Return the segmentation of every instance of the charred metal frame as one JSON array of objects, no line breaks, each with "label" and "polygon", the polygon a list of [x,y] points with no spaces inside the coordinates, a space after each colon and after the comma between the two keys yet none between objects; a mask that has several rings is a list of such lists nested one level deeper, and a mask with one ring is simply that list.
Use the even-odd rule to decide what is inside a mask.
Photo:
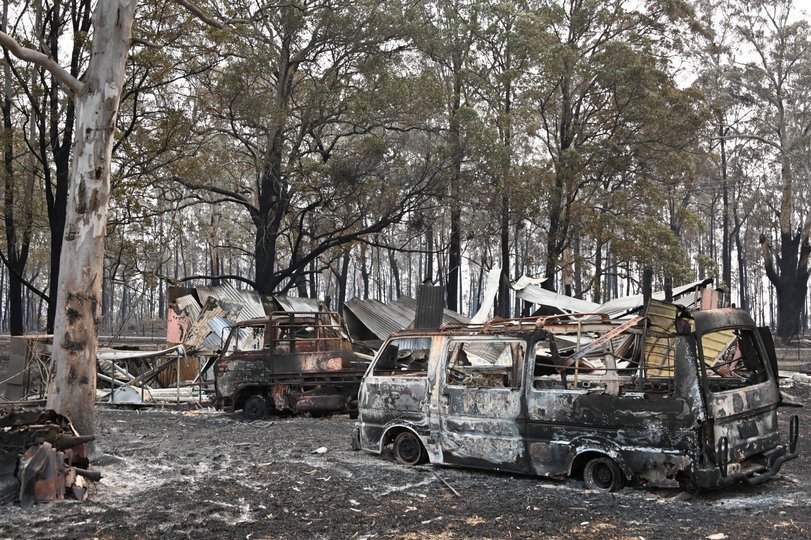
[{"label": "charred metal frame", "polygon": [[[229,411],[243,409],[249,402],[257,407],[251,414],[261,416],[266,408],[274,408],[280,411],[307,412],[318,414],[353,411],[356,406],[356,398],[360,380],[369,362],[353,352],[351,343],[338,314],[333,312],[274,312],[268,317],[243,321],[231,327],[223,348],[214,362],[216,406]],[[241,334],[252,331],[263,339],[258,348],[243,350],[239,348]]]},{"label": "charred metal frame", "polygon": [[[674,333],[651,328],[644,317],[615,322],[591,314],[491,321],[483,325],[450,327],[434,332],[399,332],[388,339],[368,368],[359,392],[359,418],[353,444],[361,449],[379,454],[403,432],[413,433],[422,444],[425,459],[436,464],[450,464],[555,477],[578,475],[592,463],[615,464],[622,481],[659,482],[669,479],[688,486],[711,488],[736,482],[761,483],[774,476],[785,462],[797,457],[798,419],[792,416],[788,443],[781,442],[776,413],[780,400],[775,365],[768,360],[771,354],[750,317],[742,310],[724,309],[677,315]],[[451,348],[460,341],[487,343],[524,342],[527,355],[521,359],[519,386],[507,388],[466,387],[448,383],[446,376]],[[740,377],[730,375],[719,387],[718,376],[707,372],[701,337],[722,330],[748,332],[755,345],[762,379],[747,383]],[[412,372],[405,362],[388,371],[377,368],[388,347],[421,339],[430,342],[426,372]],[[658,333],[673,341],[672,364],[646,372],[644,344],[646,336]],[[577,335],[576,346],[559,341]],[[621,355],[614,350],[617,339],[623,342]]]},{"label": "charred metal frame", "polygon": [[90,481],[99,481],[102,475],[97,471],[89,471],[86,444],[96,438],[92,435],[80,436],[66,417],[58,414],[54,410],[12,411],[7,414],[0,414],[0,503],[16,499],[25,508],[41,503],[62,500],[67,495],[79,500],[86,500]]}]

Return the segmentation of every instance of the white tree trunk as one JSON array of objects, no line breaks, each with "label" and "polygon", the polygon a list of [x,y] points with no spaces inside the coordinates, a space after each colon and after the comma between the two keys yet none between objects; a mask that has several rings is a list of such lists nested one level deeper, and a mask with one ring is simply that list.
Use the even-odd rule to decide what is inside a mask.
[{"label": "white tree trunk", "polygon": [[99,0],[93,16],[93,47],[88,70],[76,95],[76,136],[64,242],[61,258],[60,284],[55,323],[53,352],[56,373],[48,395],[47,406],[69,417],[81,435],[95,434],[96,359],[106,226],[110,188],[110,166],[116,118],[122,90],[134,16],[137,0]]}]

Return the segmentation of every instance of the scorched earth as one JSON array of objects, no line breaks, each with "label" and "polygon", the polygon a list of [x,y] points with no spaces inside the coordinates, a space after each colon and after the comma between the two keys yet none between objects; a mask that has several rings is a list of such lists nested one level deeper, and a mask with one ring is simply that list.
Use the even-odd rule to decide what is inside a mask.
[{"label": "scorched earth", "polygon": [[[103,454],[91,464],[104,475],[86,502],[66,501],[25,510],[16,505],[0,507],[0,536],[13,538],[388,538],[542,537],[547,538],[807,538],[811,533],[808,427],[811,423],[811,410],[781,409],[781,428],[787,432],[787,417],[796,411],[800,416],[800,458],[785,465],[779,477],[759,487],[740,486],[703,494],[688,494],[675,487],[627,487],[614,495],[589,491],[577,480],[558,481],[425,465],[409,469],[396,463],[390,455],[378,456],[350,450],[353,421],[342,415],[330,418],[272,417],[254,423],[208,409],[189,411],[100,409],[99,414],[99,446]],[[786,389],[808,406],[811,391],[805,386]]]}]

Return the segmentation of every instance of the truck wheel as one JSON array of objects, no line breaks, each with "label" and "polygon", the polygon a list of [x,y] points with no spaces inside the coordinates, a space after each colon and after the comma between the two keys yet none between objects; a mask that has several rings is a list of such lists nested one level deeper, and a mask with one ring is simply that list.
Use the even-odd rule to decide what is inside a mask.
[{"label": "truck wheel", "polygon": [[420,440],[415,434],[409,431],[403,431],[394,439],[394,453],[397,461],[404,465],[411,466],[417,465],[425,462],[427,456]]},{"label": "truck wheel", "polygon": [[586,485],[590,489],[607,492],[614,492],[622,489],[624,482],[624,478],[621,470],[614,460],[607,457],[598,457],[590,460],[586,465],[583,474]]},{"label": "truck wheel", "polygon": [[267,406],[266,401],[262,395],[255,394],[248,397],[243,407],[243,414],[245,418],[252,421],[261,419],[267,414]]}]

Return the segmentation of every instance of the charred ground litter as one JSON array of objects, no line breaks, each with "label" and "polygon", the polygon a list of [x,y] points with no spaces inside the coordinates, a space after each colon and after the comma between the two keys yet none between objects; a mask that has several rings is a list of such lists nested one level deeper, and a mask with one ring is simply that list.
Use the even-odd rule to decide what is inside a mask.
[{"label": "charred ground litter", "polygon": [[[425,465],[409,468],[398,465],[390,455],[380,457],[350,450],[348,435],[355,422],[344,415],[323,418],[276,416],[253,422],[212,410],[132,410],[100,409],[98,441],[103,454],[92,462],[103,476],[85,503],[67,502],[25,510],[17,506],[0,507],[0,537],[186,538],[191,537],[269,538],[334,537],[376,538],[433,536],[451,538],[485,537],[618,538],[703,538],[721,533],[734,538],[807,538],[811,525],[807,507],[811,492],[808,461],[802,458],[786,464],[778,477],[762,486],[736,486],[703,494],[690,494],[673,487],[629,488],[609,495],[585,490],[582,482],[545,480],[531,477]],[[786,389],[808,405],[811,391],[806,385]],[[801,425],[809,425],[811,415],[807,408],[798,409]],[[811,450],[807,437],[800,436],[801,455]],[[324,446],[327,452],[313,453]]]}]

